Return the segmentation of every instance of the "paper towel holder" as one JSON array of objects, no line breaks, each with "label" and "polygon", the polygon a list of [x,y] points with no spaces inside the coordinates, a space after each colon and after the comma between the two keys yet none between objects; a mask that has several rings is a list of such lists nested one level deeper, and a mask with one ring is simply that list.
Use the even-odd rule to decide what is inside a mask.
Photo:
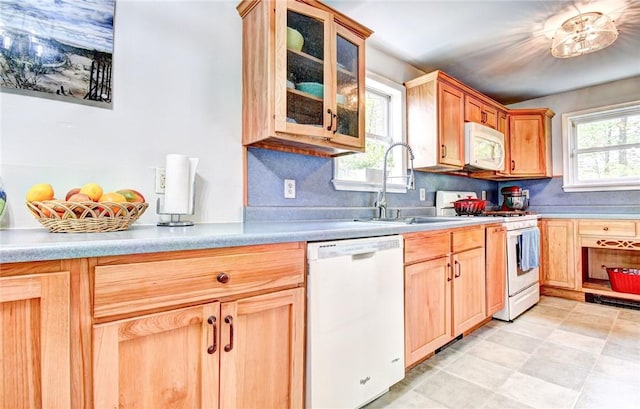
[{"label": "paper towel holder", "polygon": [[156,213],[159,215],[166,215],[170,216],[170,221],[159,221],[156,226],[167,227],[182,227],[193,226],[194,222],[187,220],[181,220],[181,216],[188,215],[193,215],[195,212],[195,184],[194,184],[191,209],[194,210],[190,213],[183,213],[179,214],[175,213],[167,213],[161,212],[160,207],[160,198],[158,197],[156,201]]}]

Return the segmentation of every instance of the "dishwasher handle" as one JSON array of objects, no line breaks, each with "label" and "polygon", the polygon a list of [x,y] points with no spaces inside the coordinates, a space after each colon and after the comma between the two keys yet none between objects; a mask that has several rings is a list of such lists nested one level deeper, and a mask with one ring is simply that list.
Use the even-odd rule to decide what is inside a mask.
[{"label": "dishwasher handle", "polygon": [[369,252],[355,253],[351,255],[352,261],[356,261],[365,259],[369,259],[374,257],[376,253],[376,251],[367,251]]}]

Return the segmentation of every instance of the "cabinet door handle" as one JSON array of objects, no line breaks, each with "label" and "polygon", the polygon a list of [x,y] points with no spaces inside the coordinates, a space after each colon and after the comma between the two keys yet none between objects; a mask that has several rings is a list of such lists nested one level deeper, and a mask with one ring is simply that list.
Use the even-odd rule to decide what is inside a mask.
[{"label": "cabinet door handle", "polygon": [[216,317],[214,316],[210,316],[207,321],[212,327],[213,331],[212,343],[213,344],[208,347],[207,351],[209,354],[213,354],[217,349],[217,330]]},{"label": "cabinet door handle", "polygon": [[482,112],[481,115],[481,121],[482,123],[486,123],[486,117],[487,117],[485,112]]},{"label": "cabinet door handle", "polygon": [[445,158],[447,153],[446,145],[442,144],[441,147],[441,158]]},{"label": "cabinet door handle", "polygon": [[330,122],[329,126],[327,126],[327,130],[329,130],[330,132],[333,127],[333,122],[334,116],[331,109],[327,109],[327,113],[329,114]]},{"label": "cabinet door handle", "polygon": [[333,114],[333,118],[335,119],[335,125],[333,131],[334,134],[336,134],[338,127],[338,118],[337,114]]},{"label": "cabinet door handle", "polygon": [[454,270],[456,265],[457,266],[456,273],[454,275],[456,278],[461,276],[461,265],[456,259],[454,262],[454,265],[455,263]]},{"label": "cabinet door handle", "polygon": [[448,274],[447,275],[447,281],[452,281],[453,277],[451,276],[453,276],[451,263],[447,263]]},{"label": "cabinet door handle", "polygon": [[225,284],[229,282],[230,278],[228,274],[225,272],[221,272],[217,275],[216,280],[220,283]]},{"label": "cabinet door handle", "polygon": [[233,348],[233,320],[232,316],[228,315],[225,318],[225,323],[229,324],[229,331],[230,335],[229,342],[224,348],[225,352],[230,352]]},{"label": "cabinet door handle", "polygon": [[514,171],[515,169],[515,160],[511,160],[511,171]]}]

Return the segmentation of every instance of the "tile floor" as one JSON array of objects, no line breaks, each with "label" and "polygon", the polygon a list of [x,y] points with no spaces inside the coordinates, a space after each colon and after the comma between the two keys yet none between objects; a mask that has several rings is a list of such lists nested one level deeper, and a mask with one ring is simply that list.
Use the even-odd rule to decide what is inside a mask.
[{"label": "tile floor", "polygon": [[511,323],[494,320],[411,370],[403,381],[393,386],[389,392],[367,405],[365,409],[384,408],[542,408],[546,409],[569,408],[619,409],[624,408],[640,408],[640,311],[579,302],[559,298],[543,296],[537,305]]}]

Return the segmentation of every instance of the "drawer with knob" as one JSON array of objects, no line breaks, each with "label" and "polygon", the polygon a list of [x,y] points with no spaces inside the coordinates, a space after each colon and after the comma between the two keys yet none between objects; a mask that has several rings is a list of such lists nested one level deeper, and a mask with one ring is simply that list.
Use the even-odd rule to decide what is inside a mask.
[{"label": "drawer with knob", "polygon": [[117,264],[100,265],[100,260],[94,268],[93,280],[94,286],[93,310],[95,319],[103,322],[105,317],[118,316],[161,309],[178,305],[185,305],[248,293],[258,293],[277,288],[295,286],[304,282],[305,253],[303,244],[297,243],[286,243],[269,246],[249,246],[240,248],[218,249],[209,255],[206,251],[197,251],[193,257],[184,257],[184,252],[180,252],[182,258],[172,258],[170,253],[149,255],[150,261],[141,261],[140,257],[121,258]]},{"label": "drawer with knob", "polygon": [[622,220],[611,221],[613,220],[580,220],[578,226],[578,231],[579,235],[607,236],[628,237],[635,237],[637,233],[636,230],[636,222],[629,220],[626,221]]}]

